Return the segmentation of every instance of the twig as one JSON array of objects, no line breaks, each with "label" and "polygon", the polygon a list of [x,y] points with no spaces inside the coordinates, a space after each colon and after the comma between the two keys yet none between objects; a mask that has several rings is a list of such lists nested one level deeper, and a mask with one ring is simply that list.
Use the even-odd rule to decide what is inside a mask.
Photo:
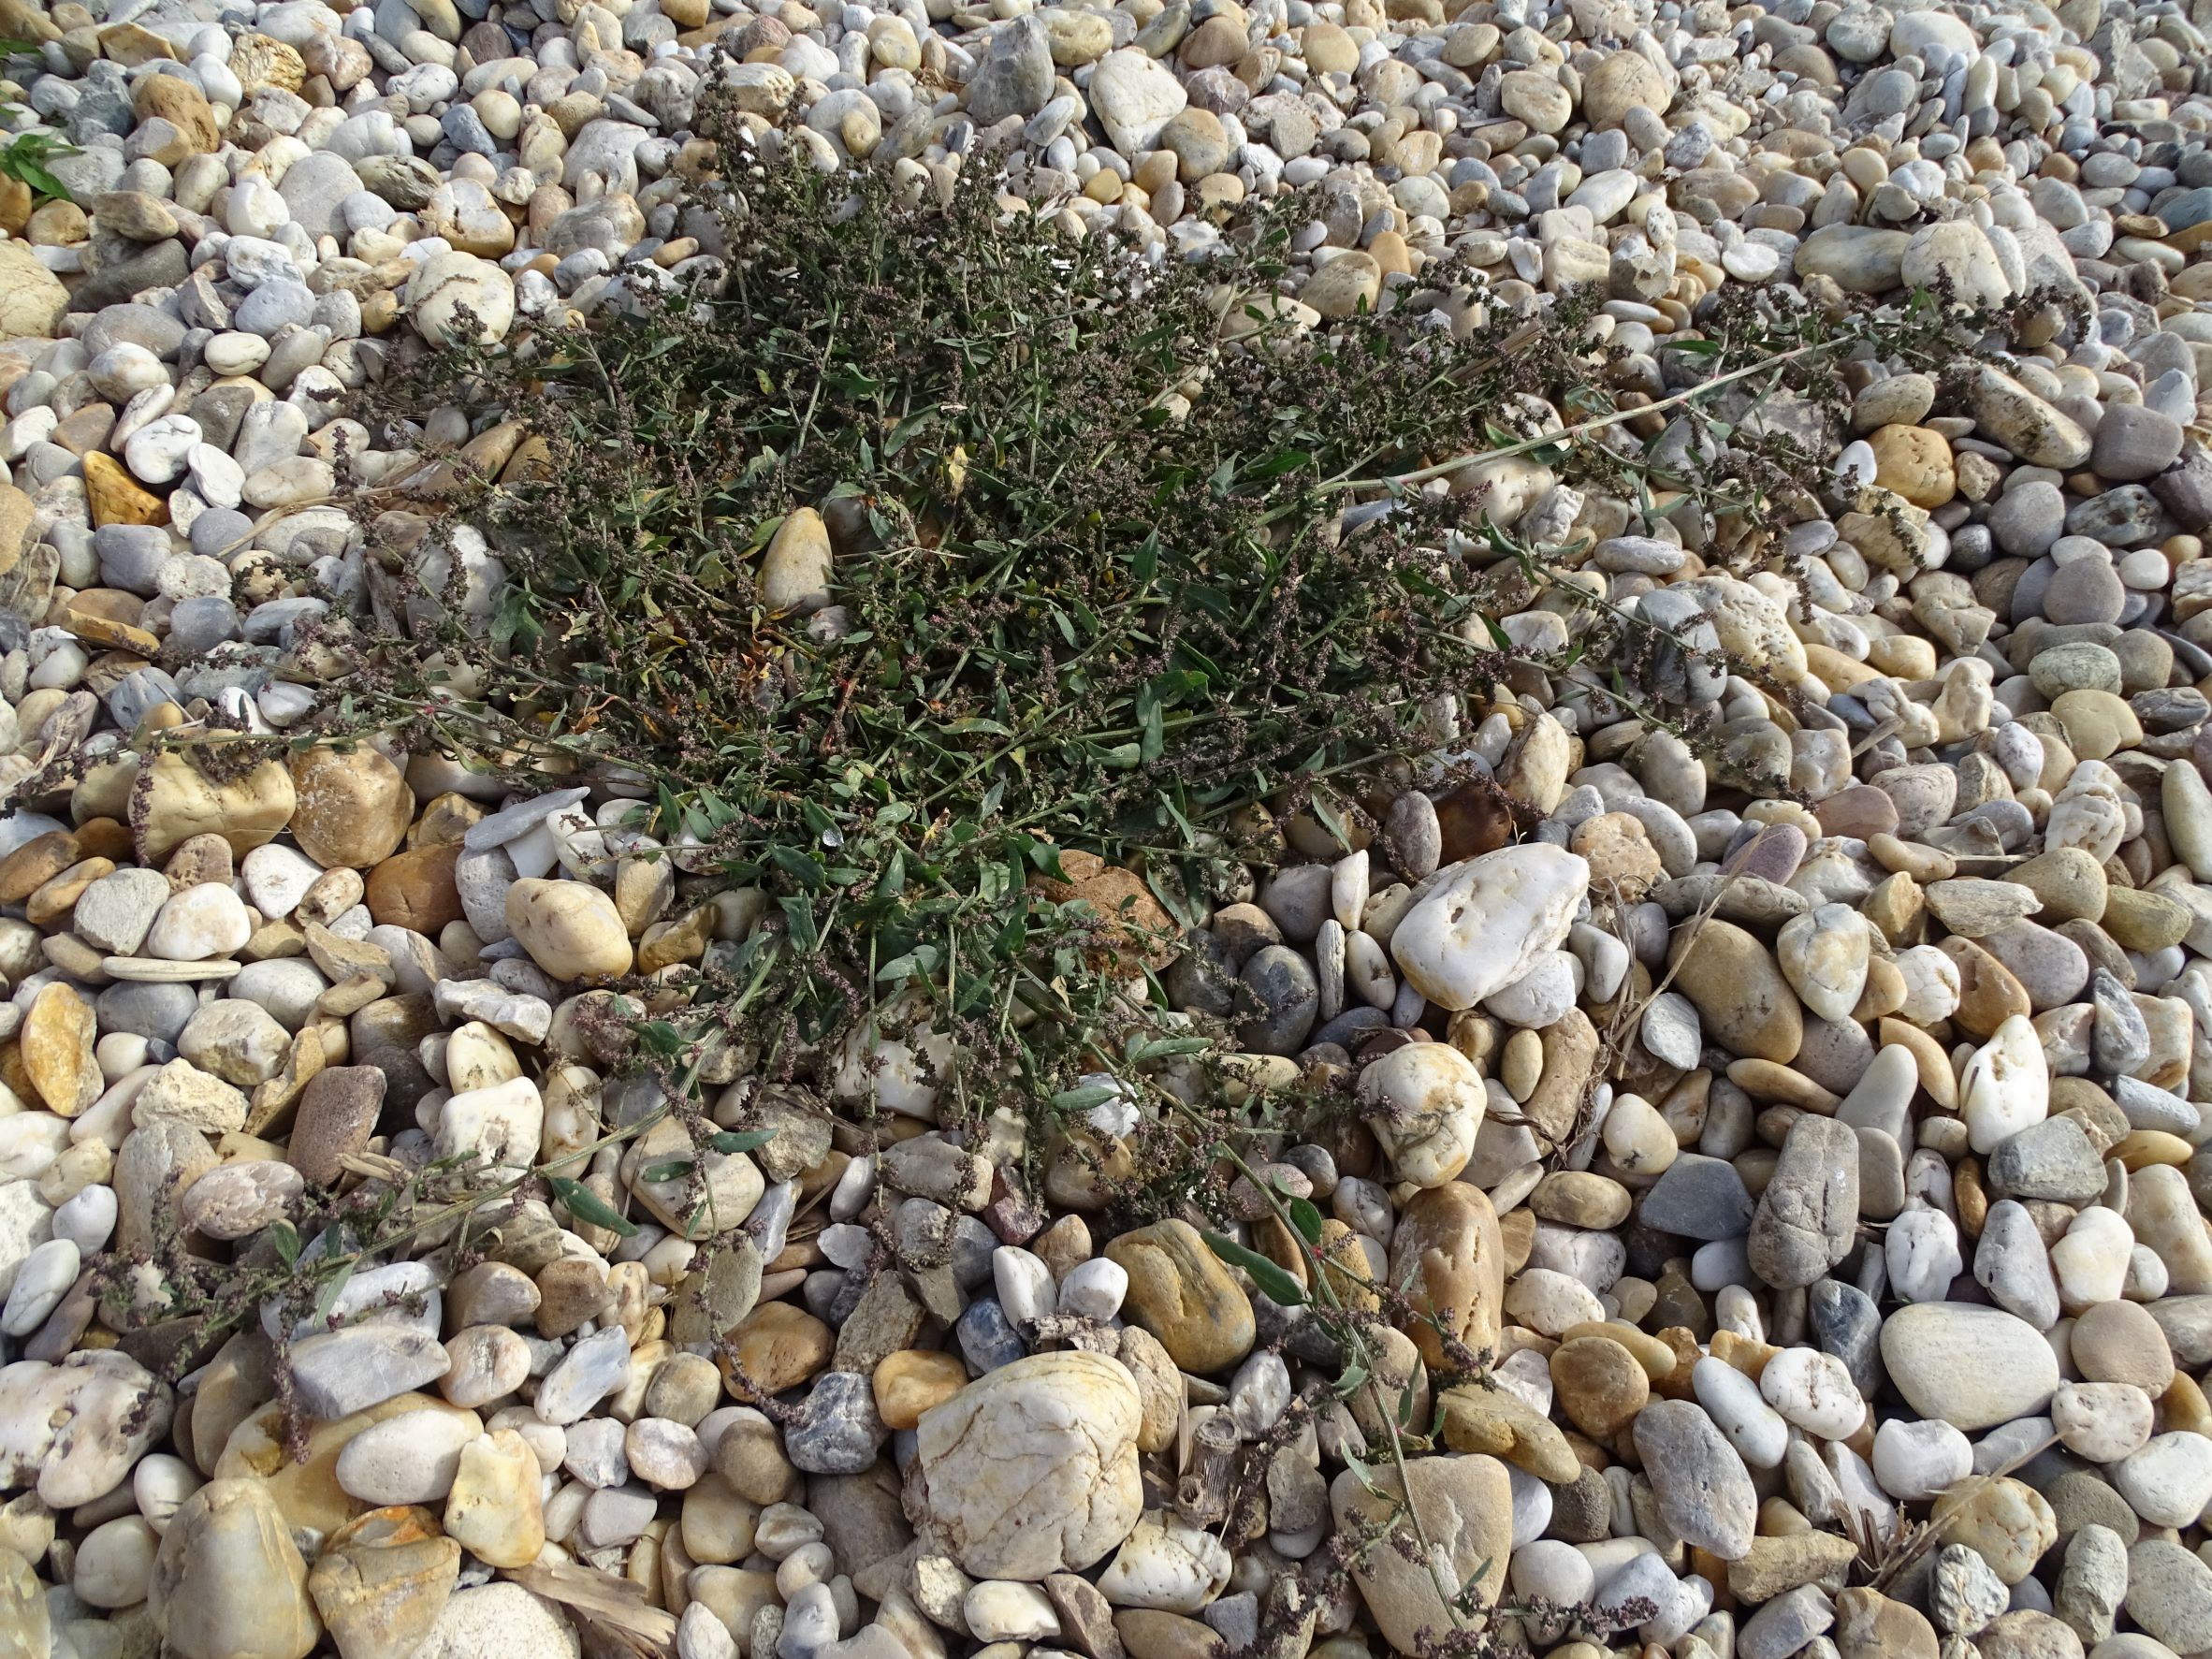
[{"label": "twig", "polygon": [[1691,401],[1719,388],[1806,356],[1833,349],[1849,342],[1841,337],[1802,345],[1727,372],[1655,401],[1566,426],[1503,447],[1464,455],[1404,473],[1323,483],[1317,488],[1323,493],[1365,489],[1401,490],[1488,460],[1508,458],[1549,445],[1569,442],[1585,434]]}]

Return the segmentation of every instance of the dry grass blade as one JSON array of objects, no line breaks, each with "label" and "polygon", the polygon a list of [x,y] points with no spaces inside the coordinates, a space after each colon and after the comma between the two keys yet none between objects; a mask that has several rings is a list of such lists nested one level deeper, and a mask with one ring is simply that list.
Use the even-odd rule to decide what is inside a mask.
[{"label": "dry grass blade", "polygon": [[671,1614],[648,1603],[642,1585],[577,1564],[557,1563],[534,1563],[503,1575],[524,1589],[567,1607],[589,1633],[596,1630],[612,1652],[661,1656],[673,1655],[677,1622]]},{"label": "dry grass blade", "polygon": [[[1876,1535],[1870,1517],[1863,1509],[1844,1516],[1844,1531],[1859,1546],[1862,1560],[1871,1573],[1870,1587],[1885,1593],[1899,1582],[1931,1550],[1940,1546],[1945,1536],[1934,1521],[1907,1524],[1899,1515],[1887,1537]],[[1988,1485],[2006,1477],[2057,1443],[2055,1434],[2034,1443],[1996,1468],[1955,1484],[1936,1500],[1955,1499],[1959,1505]]]},{"label": "dry grass blade", "polygon": [[[1716,915],[1722,903],[1742,872],[1739,868],[1722,880],[1699,909],[1680,926],[1684,944],[1647,995],[1637,999],[1623,994],[1600,1038],[1599,1053],[1580,1101],[1574,1128],[1560,1149],[1563,1160],[1592,1132],[1597,1083],[1613,1076],[1638,1031],[1644,1014],[1671,985],[1707,923]],[[1761,830],[1745,848],[1746,854],[1764,841],[1771,830]],[[1622,943],[1633,952],[1633,942],[1617,931]],[[1623,909],[1616,903],[1614,913],[1618,928]]]}]

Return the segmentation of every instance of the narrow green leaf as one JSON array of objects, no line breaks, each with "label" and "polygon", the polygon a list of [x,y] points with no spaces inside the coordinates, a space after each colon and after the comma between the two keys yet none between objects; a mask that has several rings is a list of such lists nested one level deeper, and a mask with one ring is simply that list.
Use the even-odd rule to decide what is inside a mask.
[{"label": "narrow green leaf", "polygon": [[1213,1046],[1209,1041],[1201,1038],[1183,1038],[1179,1039],[1155,1039],[1139,1043],[1129,1054],[1131,1062],[1142,1062],[1152,1059],[1190,1055],[1208,1052]]},{"label": "narrow green leaf", "polygon": [[638,1229],[614,1210],[583,1184],[571,1178],[554,1176],[547,1178],[556,1197],[576,1220],[607,1229],[621,1237],[634,1236]]},{"label": "narrow green leaf", "polygon": [[290,1222],[279,1219],[271,1224],[269,1230],[273,1248],[287,1268],[296,1264],[300,1254],[301,1243],[297,1231]]},{"label": "narrow green leaf", "polygon": [[1244,475],[1247,482],[1256,482],[1274,478],[1298,470],[1311,463],[1313,457],[1307,452],[1292,450],[1278,453],[1247,471]]},{"label": "narrow green leaf", "polygon": [[1347,826],[1331,800],[1321,791],[1317,791],[1312,797],[1309,808],[1315,818],[1340,846],[1350,847],[1350,838]]},{"label": "narrow green leaf", "polygon": [[1121,1091],[1113,1084],[1091,1084],[1055,1094],[1052,1099],[1053,1106],[1062,1111],[1072,1112],[1085,1111],[1121,1098]]},{"label": "narrow green leaf", "polygon": [[1137,583],[1141,586],[1151,581],[1157,570],[1160,551],[1160,546],[1157,531],[1147,536],[1132,555],[1132,573]]},{"label": "narrow green leaf", "polygon": [[1202,1234],[1210,1248],[1224,1260],[1244,1269],[1263,1294],[1283,1306],[1303,1305],[1307,1299],[1304,1290],[1291,1275],[1269,1259],[1220,1234],[1208,1230]]},{"label": "narrow green leaf", "polygon": [[1031,841],[1027,849],[1027,856],[1035,868],[1049,879],[1066,883],[1069,880],[1060,863],[1060,848],[1054,842]]},{"label": "narrow green leaf", "polygon": [[824,879],[824,868],[822,861],[800,850],[785,845],[777,845],[770,849],[771,857],[777,866],[792,876],[809,891],[819,889]]},{"label": "narrow green leaf", "polygon": [[1360,1483],[1371,1495],[1387,1498],[1390,1495],[1380,1488],[1366,1464],[1347,1448],[1340,1453],[1348,1469]]},{"label": "narrow green leaf", "polygon": [[1287,1207],[1298,1230],[1309,1245],[1319,1246],[1322,1235],[1322,1218],[1317,1207],[1307,1198],[1294,1197],[1289,1200]]},{"label": "narrow green leaf", "polygon": [[679,1158],[663,1161],[648,1166],[641,1171],[640,1179],[647,1184],[660,1184],[684,1179],[691,1173],[695,1167],[694,1160]]},{"label": "narrow green leaf", "polygon": [[709,1138],[708,1143],[712,1150],[726,1155],[749,1152],[768,1143],[775,1138],[776,1130],[724,1131],[718,1132]]},{"label": "narrow green leaf", "polygon": [[819,944],[819,929],[810,902],[802,896],[789,895],[779,898],[779,907],[786,917],[792,940],[803,954],[812,954]]},{"label": "narrow green leaf", "polygon": [[324,1284],[316,1298],[313,1309],[313,1319],[321,1323],[329,1317],[336,1302],[353,1275],[356,1264],[355,1260],[349,1259],[334,1275]]}]

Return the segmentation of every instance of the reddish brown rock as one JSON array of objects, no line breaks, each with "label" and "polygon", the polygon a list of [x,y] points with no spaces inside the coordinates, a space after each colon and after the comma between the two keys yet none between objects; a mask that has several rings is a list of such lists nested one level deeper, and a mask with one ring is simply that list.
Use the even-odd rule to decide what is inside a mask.
[{"label": "reddish brown rock", "polygon": [[374,923],[404,927],[435,939],[440,930],[464,914],[454,875],[463,847],[457,841],[420,847],[382,859],[368,874],[365,898]]}]

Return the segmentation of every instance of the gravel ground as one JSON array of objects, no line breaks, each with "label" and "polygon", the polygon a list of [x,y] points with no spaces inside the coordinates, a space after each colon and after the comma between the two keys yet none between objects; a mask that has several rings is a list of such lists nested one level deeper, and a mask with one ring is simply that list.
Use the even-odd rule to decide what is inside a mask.
[{"label": "gravel ground", "polygon": [[[0,1659],[451,1659],[602,1653],[613,1626],[681,1659],[1345,1659],[1453,1649],[1440,1579],[1506,1652],[1714,1659],[2169,1659],[2212,1653],[2212,1134],[2211,435],[2199,388],[2212,354],[2211,6],[1772,5],[1286,0],[1080,7],[720,0],[52,5],[0,0],[21,132],[65,197],[0,179]],[[1486,790],[1383,794],[1380,836],[1347,855],[1307,820],[1165,975],[1179,1008],[1228,1017],[1261,1077],[1354,1072],[1363,1119],[1265,1166],[1346,1273],[1404,1292],[1365,1339],[1424,1442],[1406,1470],[1431,1558],[1377,1544],[1334,1586],[1317,1569],[1404,1491],[1370,1401],[1338,1399],[1339,1346],[1175,1217],[1117,1232],[1070,1155],[1028,1194],[1011,1138],[949,1135],[904,1049],[792,1089],[718,1084],[715,1121],[773,1128],[671,1178],[678,1125],[592,1147],[644,1109],[585,1031],[597,982],[712,959],[757,925],[763,903],[661,856],[620,779],[527,798],[438,756],[316,749],[216,781],[149,738],[210,723],[284,731],[312,708],[287,667],[302,623],[365,600],[363,541],[335,490],[402,481],[472,433],[450,409],[389,450],[333,406],[420,354],[575,321],[720,265],[713,219],[683,197],[697,97],[720,78],[763,146],[939,187],[996,145],[1007,191],[1072,238],[1114,236],[1162,259],[1204,256],[1236,202],[1314,187],[1283,299],[1315,328],[1375,306],[1463,329],[1477,312],[1421,287],[1424,266],[1463,254],[1507,310],[1596,284],[1617,393],[1670,396],[1707,297],[1739,286],[2033,308],[2014,352],[1934,378],[1868,358],[1840,366],[1849,415],[1784,397],[1750,412],[1829,461],[1764,571],[1726,575],[1695,500],[1629,502],[1567,488],[1528,455],[1438,479],[1526,535],[1569,544],[1590,591],[1739,657],[1795,706],[1734,676],[1681,671],[1736,765],[1786,777],[1798,801],[1729,792],[1680,740],[1594,711],[1586,687],[1490,708],[1456,747],[1531,812],[1520,833]],[[438,1157],[520,1171],[575,1150],[584,1206],[526,1199],[488,1247],[433,1231],[359,1267],[324,1309],[268,1305],[171,1385],[167,1362],[191,1346],[141,1265],[165,1244],[264,1269],[300,1246],[287,1218],[332,1185],[373,1193]],[[503,573],[458,537],[419,555],[489,614]],[[1314,1263],[1247,1181],[1245,1242],[1302,1278]],[[769,555],[810,573],[837,555],[807,514]],[[1566,618],[1541,605],[1502,622],[1519,645],[1564,646]],[[838,1098],[875,1091],[895,1127],[864,1132]],[[1107,1157],[1134,1123],[1115,1100],[1090,1126]]]}]

